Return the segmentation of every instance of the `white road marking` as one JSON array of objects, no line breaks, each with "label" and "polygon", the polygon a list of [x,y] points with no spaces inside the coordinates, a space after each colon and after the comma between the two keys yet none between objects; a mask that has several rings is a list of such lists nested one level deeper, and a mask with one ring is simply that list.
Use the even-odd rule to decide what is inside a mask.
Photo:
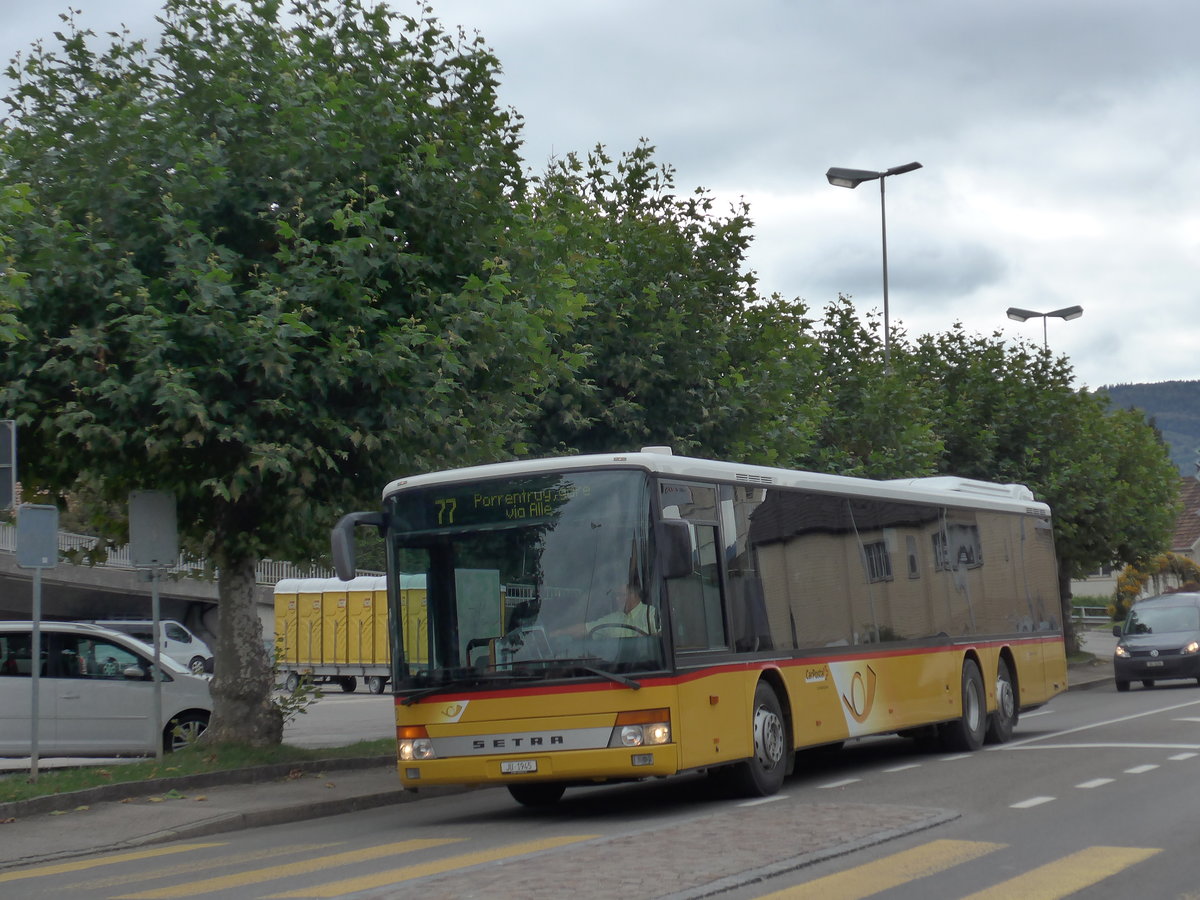
[{"label": "white road marking", "polygon": [[1010,808],[1019,809],[1026,809],[1038,806],[1055,800],[1055,797],[1043,796],[1039,796],[1015,803],[1010,805]]},{"label": "white road marking", "polygon": [[[1200,705],[1200,700],[1197,700],[1098,722],[1041,736],[1028,738],[998,746],[997,750],[1022,749],[1027,745],[1051,740],[1060,739],[1065,736],[1145,717],[1174,711],[1180,709],[1194,708]],[[1185,749],[1200,749],[1200,745],[1185,745]]]},{"label": "white road marking", "polygon": [[920,767],[921,763],[909,763],[906,764],[884,769],[884,773],[894,773],[916,768]]},{"label": "white road marking", "polygon": [[1197,756],[1197,752],[1184,752],[1168,757],[1172,761],[1183,761]]},{"label": "white road marking", "polygon": [[1127,774],[1142,774],[1153,770],[1159,767],[1157,764],[1146,764],[1123,770]]},{"label": "white road marking", "polygon": [[751,807],[781,800],[787,799],[789,795],[783,794],[776,794],[771,796],[743,802],[737,805],[741,807]]},{"label": "white road marking", "polygon": [[1083,789],[1090,789],[1113,783],[1114,779],[1108,778],[1098,778],[1076,785],[1076,788]]},{"label": "white road marking", "polygon": [[863,779],[857,778],[848,778],[842,780],[824,784],[818,786],[819,789],[827,789],[840,788],[860,781]]}]

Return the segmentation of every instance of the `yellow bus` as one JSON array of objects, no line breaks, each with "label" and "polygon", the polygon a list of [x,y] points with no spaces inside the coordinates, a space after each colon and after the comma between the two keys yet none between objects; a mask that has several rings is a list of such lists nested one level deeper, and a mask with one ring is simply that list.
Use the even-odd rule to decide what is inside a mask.
[{"label": "yellow bus", "polygon": [[[567,787],[704,772],[725,789],[751,796],[774,794],[794,765],[797,750],[894,732],[966,751],[1009,739],[1020,715],[1066,688],[1066,667],[1049,508],[1025,487],[944,477],[879,481],[673,456],[667,447],[638,452],[510,462],[402,478],[385,487],[381,511],[349,513],[332,530],[334,559],[339,578],[353,577],[356,527],[375,526],[386,540],[391,656],[400,779],[404,786],[502,784],[526,806],[556,803]],[[411,653],[397,586],[410,575],[424,575],[427,597],[424,646]]]}]

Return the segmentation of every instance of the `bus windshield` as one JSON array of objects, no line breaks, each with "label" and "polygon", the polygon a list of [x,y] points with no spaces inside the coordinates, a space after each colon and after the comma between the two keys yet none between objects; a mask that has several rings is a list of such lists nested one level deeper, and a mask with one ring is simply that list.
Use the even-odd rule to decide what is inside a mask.
[{"label": "bus windshield", "polygon": [[621,682],[631,674],[662,670],[665,664],[660,595],[654,587],[648,476],[636,470],[561,473],[444,485],[399,492],[388,499],[389,565],[398,575],[393,621],[400,633],[394,637],[393,674],[397,690],[492,684],[512,680],[605,676]]}]

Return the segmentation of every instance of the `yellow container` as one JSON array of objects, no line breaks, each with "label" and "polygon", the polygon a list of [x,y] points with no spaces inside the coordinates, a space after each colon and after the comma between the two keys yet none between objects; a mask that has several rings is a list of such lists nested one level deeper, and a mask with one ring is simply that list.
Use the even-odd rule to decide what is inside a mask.
[{"label": "yellow container", "polygon": [[298,660],[298,579],[286,579],[276,584],[274,600],[275,612],[275,657],[279,662],[295,664]]}]

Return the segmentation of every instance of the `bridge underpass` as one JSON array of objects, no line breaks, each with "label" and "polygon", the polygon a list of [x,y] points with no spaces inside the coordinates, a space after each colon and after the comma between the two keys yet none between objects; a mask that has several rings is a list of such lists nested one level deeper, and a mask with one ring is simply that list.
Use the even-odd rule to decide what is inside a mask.
[{"label": "bridge underpass", "polygon": [[[128,567],[105,565],[79,565],[61,561],[54,567],[41,570],[41,607],[43,620],[83,620],[117,618],[150,618],[152,613],[152,585],[146,572]],[[215,642],[218,592],[215,580],[167,574],[159,578],[160,618],[178,620],[213,646]],[[33,570],[18,566],[14,551],[0,549],[0,619],[28,620],[32,614],[33,592]],[[273,585],[260,583],[256,588],[260,619],[264,622],[264,639],[273,640]]]}]

